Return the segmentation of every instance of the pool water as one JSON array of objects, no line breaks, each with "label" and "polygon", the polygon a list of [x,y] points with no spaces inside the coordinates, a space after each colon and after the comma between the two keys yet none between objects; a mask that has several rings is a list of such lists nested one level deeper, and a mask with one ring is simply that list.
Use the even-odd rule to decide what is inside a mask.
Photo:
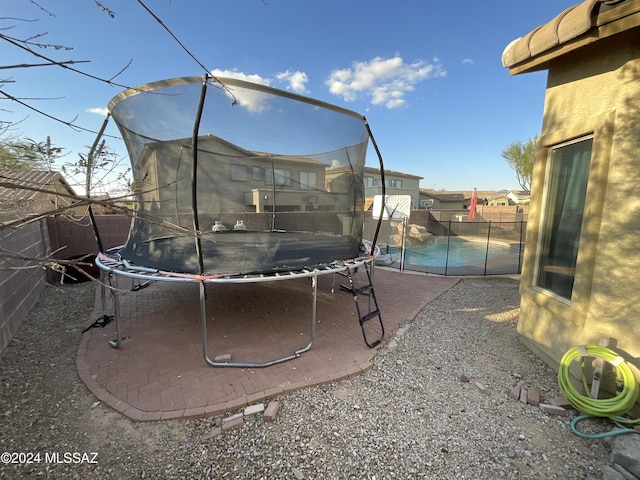
[{"label": "pool water", "polygon": [[512,253],[511,247],[505,245],[490,243],[487,252],[487,244],[483,242],[468,241],[460,238],[450,238],[449,242],[446,238],[437,240],[435,244],[414,246],[406,249],[405,254],[405,263],[414,265],[436,267],[452,267],[485,264],[485,258],[489,259]]}]

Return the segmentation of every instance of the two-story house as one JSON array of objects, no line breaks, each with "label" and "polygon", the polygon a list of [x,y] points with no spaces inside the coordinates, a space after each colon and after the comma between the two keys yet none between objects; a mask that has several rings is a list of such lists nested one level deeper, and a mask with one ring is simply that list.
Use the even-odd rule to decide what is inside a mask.
[{"label": "two-story house", "polygon": [[[385,169],[384,174],[385,195],[407,195],[411,196],[411,209],[417,209],[419,205],[419,183],[424,177],[414,175]],[[365,210],[372,205],[374,196],[382,194],[382,178],[380,169],[365,166],[363,179],[365,192]],[[340,181],[340,177],[350,171],[350,167],[339,167],[326,170],[325,175],[326,187],[328,191],[332,190],[331,183]]]}]

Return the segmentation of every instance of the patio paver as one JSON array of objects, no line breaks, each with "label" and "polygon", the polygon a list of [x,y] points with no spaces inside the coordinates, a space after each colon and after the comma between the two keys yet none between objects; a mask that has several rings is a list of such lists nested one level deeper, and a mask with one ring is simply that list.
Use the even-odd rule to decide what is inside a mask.
[{"label": "patio paver", "polygon": [[[370,349],[364,343],[352,295],[338,288],[345,279],[337,274],[318,277],[316,338],[311,349],[295,359],[263,368],[211,367],[204,361],[199,316],[198,283],[155,282],[146,288],[121,294],[120,301],[122,333],[125,338],[119,348],[111,348],[106,341],[115,337],[114,324],[91,329],[83,335],[76,360],[79,375],[92,393],[100,400],[130,418],[139,421],[219,415],[295,390],[342,380],[368,371],[372,366],[371,360],[380,346]],[[307,278],[283,281],[242,284],[211,284],[207,285],[208,350],[210,358],[222,354],[230,354],[233,361],[261,362],[289,353],[307,344],[309,339],[311,307],[311,289]],[[422,307],[457,283],[457,278],[411,274],[378,267],[375,271],[374,286],[388,340],[404,321],[415,317]],[[102,316],[100,290],[97,289],[93,319]]]}]

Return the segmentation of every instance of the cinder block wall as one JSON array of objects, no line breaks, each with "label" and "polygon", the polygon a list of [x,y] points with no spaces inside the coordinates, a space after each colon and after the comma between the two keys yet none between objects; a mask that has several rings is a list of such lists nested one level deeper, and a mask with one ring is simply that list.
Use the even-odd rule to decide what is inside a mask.
[{"label": "cinder block wall", "polygon": [[[88,217],[77,220],[72,220],[61,216],[48,218],[27,225],[19,229],[0,229],[0,248],[8,252],[17,253],[25,257],[41,258],[53,253],[53,257],[60,259],[68,259],[98,252],[97,242]],[[0,353],[4,350],[39,297],[47,280],[56,276],[48,276],[46,270],[26,261],[7,258],[6,254],[0,254]],[[123,215],[98,215],[95,220],[105,249],[123,244],[126,240],[129,231],[130,217]]]},{"label": "cinder block wall", "polygon": [[[88,215],[79,220],[75,220],[64,217],[51,217],[47,219],[49,228],[52,250],[57,252],[54,257],[61,259],[77,258],[82,255],[98,253],[98,245]],[[130,225],[130,217],[126,215],[95,215],[96,223],[104,249],[122,245],[126,241]]]},{"label": "cinder block wall", "polygon": [[[46,281],[46,273],[44,269],[24,260],[9,258],[5,255],[0,255],[0,354],[6,347],[44,288]],[[45,256],[49,253],[47,221],[42,220],[17,229],[4,228],[0,230],[0,248],[23,256],[40,258]]]}]

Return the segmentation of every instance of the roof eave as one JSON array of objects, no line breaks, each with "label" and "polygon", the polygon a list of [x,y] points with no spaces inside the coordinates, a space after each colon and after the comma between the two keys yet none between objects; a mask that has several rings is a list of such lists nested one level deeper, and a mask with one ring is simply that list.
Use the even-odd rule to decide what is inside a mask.
[{"label": "roof eave", "polygon": [[563,56],[580,49],[597,41],[640,27],[640,2],[631,2],[622,4],[615,9],[599,13],[595,19],[595,26],[583,34],[572,39],[568,40],[553,48],[509,66],[510,75],[515,75],[543,70],[547,70],[553,61]]}]

